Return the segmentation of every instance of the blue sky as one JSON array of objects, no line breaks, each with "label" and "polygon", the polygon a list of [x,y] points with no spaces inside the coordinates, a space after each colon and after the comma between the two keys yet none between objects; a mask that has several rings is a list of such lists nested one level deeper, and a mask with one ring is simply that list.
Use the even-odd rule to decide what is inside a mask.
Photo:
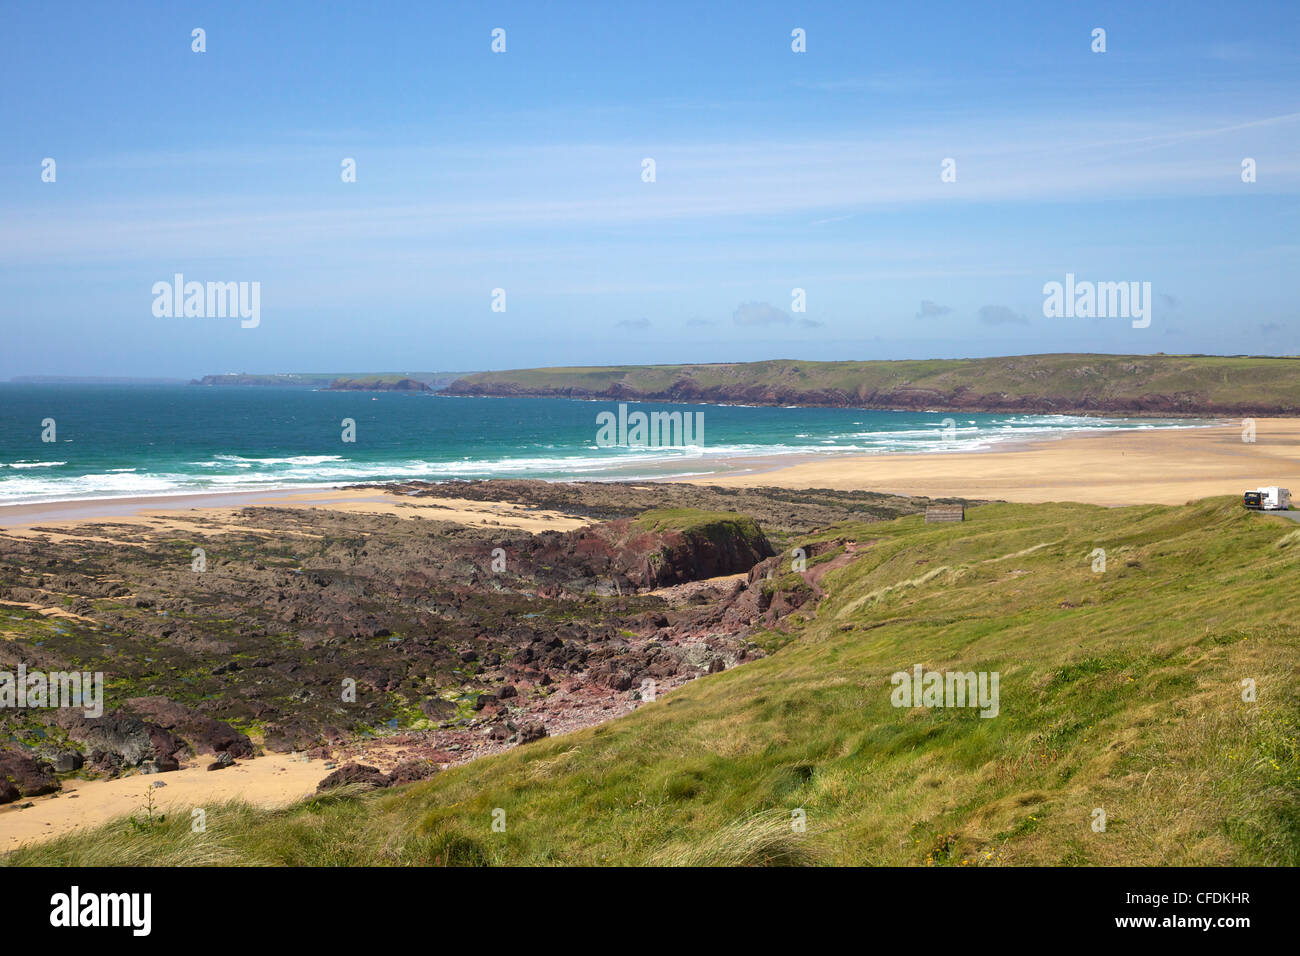
[{"label": "blue sky", "polygon": [[[9,3],[0,17],[0,320],[0,374],[197,375],[210,372],[477,369],[539,365],[998,355],[1046,351],[1300,353],[1295,267],[1300,240],[1300,4],[1276,3],[727,4],[222,3]],[[1151,327],[1135,330],[1126,319],[1044,318],[1042,286],[1069,273],[1095,281],[1151,281],[1154,299]],[[155,318],[150,287],[180,271],[188,280],[261,282],[261,325],[248,330],[229,318]],[[357,160],[357,183],[340,181],[344,157]],[[1242,158],[1256,159],[1258,181],[1241,182]],[[206,53],[191,52],[192,28],[206,29]],[[806,30],[807,53],[791,52],[793,28]],[[940,182],[941,162],[956,160],[957,182]],[[506,312],[490,310],[492,289],[506,289]],[[495,27],[506,29],[506,53],[490,51]],[[1106,53],[1090,51],[1095,27],[1106,29]],[[806,290],[807,312],[792,312],[792,289]],[[43,158],[56,160],[56,182],[41,182]],[[656,160],[656,182],[642,182],[643,158]]]}]

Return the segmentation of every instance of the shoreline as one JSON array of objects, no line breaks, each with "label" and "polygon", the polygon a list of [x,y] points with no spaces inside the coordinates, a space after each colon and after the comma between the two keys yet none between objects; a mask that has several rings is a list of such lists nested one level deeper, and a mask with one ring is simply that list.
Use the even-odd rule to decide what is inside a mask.
[{"label": "shoreline", "polygon": [[1254,442],[1244,441],[1240,424],[1192,428],[1112,431],[1006,445],[981,454],[961,453],[854,455],[745,475],[718,476],[709,482],[722,487],[775,486],[792,489],[862,490],[934,498],[963,498],[1034,503],[1067,501],[1108,506],[1141,505],[1176,505],[1207,497],[1234,495],[1262,486],[1300,487],[1300,418],[1258,419]]},{"label": "shoreline", "polygon": [[[558,512],[535,509],[508,502],[485,502],[454,498],[421,498],[353,485],[312,491],[243,492],[106,499],[81,499],[63,503],[0,506],[0,536],[33,536],[78,537],[70,532],[100,524],[137,527],[143,530],[180,530],[212,535],[229,529],[244,508],[321,509],[411,519],[445,521],[468,525],[489,525],[528,531],[567,530],[590,523],[587,519]],[[244,530],[259,530],[243,524]]]},{"label": "shoreline", "polygon": [[[838,473],[858,462],[961,459],[1011,453],[1070,442],[1162,433],[1184,434],[1239,427],[1218,421],[1205,424],[1157,426],[1149,428],[1084,428],[1047,434],[1015,435],[999,440],[992,435],[984,446],[947,452],[927,450],[864,452],[856,450],[770,454],[759,453],[695,459],[700,469],[683,474],[592,476],[532,479],[554,483],[577,482],[680,482],[723,485],[750,484],[755,476],[786,473],[796,474]],[[288,485],[241,491],[177,491],[143,495],[104,496],[0,503],[0,529],[28,527],[41,522],[57,524],[138,516],[144,512],[306,505],[330,505],[336,493],[379,486],[401,486],[412,479],[408,477],[367,481],[343,481]],[[530,476],[499,475],[484,479],[428,479],[440,484]],[[1289,423],[1300,419],[1276,418],[1257,421]],[[893,490],[881,488],[854,485],[861,490]],[[785,487],[797,487],[784,478],[778,483]]]},{"label": "shoreline", "polygon": [[[825,454],[792,463],[789,456],[757,456],[727,460],[738,472],[683,479],[657,479],[723,487],[813,488],[1014,501],[1078,501],[1097,505],[1171,504],[1271,483],[1300,488],[1300,418],[1259,420],[1255,443],[1243,443],[1239,425],[1090,432],[1001,443],[988,448],[951,453]],[[132,549],[146,545],[161,531],[177,531],[199,539],[235,531],[263,535],[286,534],[283,516],[241,510],[247,508],[336,511],[412,521],[427,520],[528,531],[569,530],[593,523],[591,517],[563,512],[565,505],[529,506],[507,498],[499,501],[400,494],[394,488],[370,486],[88,499],[0,507],[0,539],[108,543]],[[328,768],[304,755],[267,753],[214,774],[193,766],[159,777],[137,774],[71,783],[65,791],[0,811],[0,852],[137,812],[156,781],[165,785],[155,792],[160,805],[179,811],[216,804],[233,794],[261,806],[279,806],[310,796]],[[543,720],[552,735],[600,723],[636,707],[605,692],[563,688],[530,716]],[[351,740],[331,750],[331,761],[373,763],[391,747],[404,744],[401,737],[391,740]],[[507,746],[465,729],[464,747],[453,763],[494,752]],[[70,613],[61,604],[24,604],[45,616]],[[371,524],[374,534],[397,525]]]},{"label": "shoreline", "polygon": [[45,520],[61,523],[71,520],[87,520],[131,516],[145,510],[182,510],[188,508],[225,508],[243,506],[248,507],[271,504],[277,499],[298,498],[308,491],[331,491],[344,486],[329,485],[310,489],[273,489],[265,491],[231,492],[211,492],[60,499],[29,503],[15,502],[0,504],[0,528],[28,526]]}]

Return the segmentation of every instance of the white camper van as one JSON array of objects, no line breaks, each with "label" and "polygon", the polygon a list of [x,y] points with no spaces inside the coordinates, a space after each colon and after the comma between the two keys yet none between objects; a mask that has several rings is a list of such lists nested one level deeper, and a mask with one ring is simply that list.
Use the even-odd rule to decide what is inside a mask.
[{"label": "white camper van", "polygon": [[1254,492],[1247,492],[1245,496],[1246,507],[1261,510],[1290,510],[1291,498],[1289,489],[1271,486],[1257,488]]}]

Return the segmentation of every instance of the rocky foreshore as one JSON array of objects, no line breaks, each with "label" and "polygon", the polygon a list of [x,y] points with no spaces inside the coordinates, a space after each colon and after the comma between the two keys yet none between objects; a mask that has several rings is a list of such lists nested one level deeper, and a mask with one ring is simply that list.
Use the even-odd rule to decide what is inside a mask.
[{"label": "rocky foreshore", "polygon": [[635,485],[494,481],[386,487],[394,497],[503,501],[592,519],[584,528],[539,533],[317,508],[245,508],[220,526],[195,518],[183,532],[99,522],[44,535],[0,538],[0,671],[103,671],[106,701],[102,716],[71,709],[0,709],[0,804],[52,793],[65,777],[165,774],[196,758],[215,771],[264,751],[297,752],[329,760],[333,782],[385,786],[436,772],[442,766],[607,720],[701,675],[733,667],[764,652],[751,639],[818,596],[814,576],[788,593],[763,582],[780,576],[781,555],[803,534],[847,518],[888,518],[924,510],[925,500],[858,492],[739,491],[674,484]]}]

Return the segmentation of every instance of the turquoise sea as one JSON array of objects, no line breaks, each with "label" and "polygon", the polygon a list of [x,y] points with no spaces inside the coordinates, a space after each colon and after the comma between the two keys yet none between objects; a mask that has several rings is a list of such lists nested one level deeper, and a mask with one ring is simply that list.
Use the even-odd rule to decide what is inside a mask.
[{"label": "turquoise sea", "polygon": [[[618,411],[617,402],[552,399],[458,398],[424,394],[314,391],[302,388],[102,385],[0,384],[0,504],[88,498],[274,489],[413,479],[446,480],[498,477],[594,480],[706,475],[745,467],[735,459],[896,452],[924,453],[986,450],[1010,441],[1050,440],[1086,430],[1196,427],[1189,420],[1109,419],[1063,416],[629,403],[629,411],[703,413],[704,443],[682,448],[598,447],[597,413]],[[343,419],[355,421],[355,442],[343,442]]]}]

